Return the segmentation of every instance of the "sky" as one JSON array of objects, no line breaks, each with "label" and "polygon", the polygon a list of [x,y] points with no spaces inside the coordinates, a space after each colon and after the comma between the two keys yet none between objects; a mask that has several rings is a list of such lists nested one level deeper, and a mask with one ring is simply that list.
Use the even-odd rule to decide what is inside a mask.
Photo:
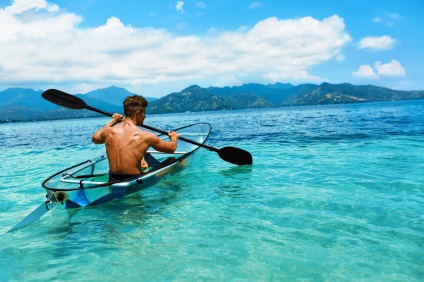
[{"label": "sky", "polygon": [[180,1],[156,0],[22,0],[8,1],[0,0],[0,91],[12,87],[19,87],[43,90],[54,88],[74,94],[112,86],[122,87],[132,92],[146,96],[159,98],[193,85],[204,87],[238,86],[247,83],[271,84],[279,82],[297,85],[305,83],[349,83],[357,85],[374,85],[402,90],[424,90],[424,22],[423,18],[424,1],[418,0],[295,0],[184,0]]}]

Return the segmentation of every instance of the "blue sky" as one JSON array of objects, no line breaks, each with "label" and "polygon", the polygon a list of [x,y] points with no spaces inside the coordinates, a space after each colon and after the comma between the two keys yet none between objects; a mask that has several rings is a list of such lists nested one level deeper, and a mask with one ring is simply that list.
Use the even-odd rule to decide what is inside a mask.
[{"label": "blue sky", "polygon": [[261,1],[224,0],[182,1],[108,0],[64,1],[26,0],[0,1],[0,90],[12,87],[23,87],[37,89],[57,88],[72,93],[85,93],[89,91],[114,85],[150,97],[161,97],[194,84],[204,87],[240,85],[244,83],[290,83],[294,84],[327,82],[334,83],[370,84],[402,90],[424,90],[424,77],[423,58],[424,42],[423,21],[424,2],[417,0],[396,1],[392,0],[340,0],[304,1],[267,0]]}]

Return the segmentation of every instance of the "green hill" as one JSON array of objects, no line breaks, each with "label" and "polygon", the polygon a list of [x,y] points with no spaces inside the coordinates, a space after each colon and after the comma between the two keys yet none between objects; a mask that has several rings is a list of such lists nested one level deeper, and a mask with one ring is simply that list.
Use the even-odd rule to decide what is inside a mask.
[{"label": "green hill", "polygon": [[166,96],[158,100],[149,103],[148,110],[149,113],[171,113],[191,111],[206,111],[227,109],[231,108],[231,104],[224,98],[219,96],[210,94],[209,92],[202,88],[196,85],[193,85],[177,93],[173,93]]},{"label": "green hill", "polygon": [[[424,99],[424,91],[401,91],[370,85],[364,85],[358,86],[346,83],[338,84],[322,83],[321,85],[309,84],[294,85],[278,83],[265,85],[251,83],[239,86],[227,87],[214,87],[202,88],[196,85],[191,86],[179,92],[172,93],[159,99],[151,98],[146,98],[149,102],[148,113],[153,114],[220,110],[290,106],[313,105],[368,102]],[[0,122],[72,118],[98,116],[101,115],[87,110],[80,111],[64,109],[46,101],[41,96],[42,90],[35,91],[31,89],[10,88],[0,92]],[[125,97],[135,94],[121,88],[111,86],[107,88],[96,90],[83,95],[79,94],[75,95],[81,98],[89,105],[111,113],[122,112],[122,102]]]}]

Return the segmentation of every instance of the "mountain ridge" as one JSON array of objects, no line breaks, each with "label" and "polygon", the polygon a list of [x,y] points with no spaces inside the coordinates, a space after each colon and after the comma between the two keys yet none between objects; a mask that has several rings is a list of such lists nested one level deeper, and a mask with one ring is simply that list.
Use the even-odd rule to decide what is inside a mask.
[{"label": "mountain ridge", "polygon": [[[146,97],[149,103],[148,113],[153,114],[225,110],[251,108],[265,108],[289,106],[296,106],[370,102],[424,99],[424,91],[407,91],[397,90],[371,85],[355,85],[348,83],[335,84],[323,83],[319,85],[313,84],[301,84],[296,86],[289,83],[262,84],[254,83],[248,83],[240,86],[212,87],[203,88],[197,85],[192,85],[179,92],[173,92],[159,99]],[[42,120],[99,116],[100,114],[85,110],[79,111],[64,109],[45,100],[41,96],[42,90],[34,90],[27,88],[9,88],[0,92],[0,122]],[[136,94],[119,87],[111,86],[106,88],[94,90],[85,94],[74,94],[82,99],[89,105],[111,113],[122,112],[122,102],[124,98]]]}]

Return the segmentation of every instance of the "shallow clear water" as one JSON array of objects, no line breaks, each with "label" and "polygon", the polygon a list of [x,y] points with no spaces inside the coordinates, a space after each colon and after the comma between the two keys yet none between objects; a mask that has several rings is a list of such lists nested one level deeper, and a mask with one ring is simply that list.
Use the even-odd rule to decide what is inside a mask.
[{"label": "shallow clear water", "polygon": [[99,206],[69,212],[57,208],[32,225],[11,234],[2,234],[42,203],[45,193],[40,184],[45,178],[62,169],[105,153],[103,147],[90,144],[91,134],[109,119],[102,118],[30,123],[0,124],[0,192],[0,281],[21,280],[126,280],[133,279],[153,281],[170,280],[224,280],[265,281],[275,280],[338,281],[366,280],[377,281],[423,281],[424,273],[424,101],[400,102],[213,112],[147,116],[146,124],[166,130],[196,122],[210,122],[214,128],[208,144],[218,148],[232,145],[252,152],[254,163],[252,167],[238,167],[225,162],[215,153],[204,150],[198,166],[192,167],[158,185],[123,199]]}]

